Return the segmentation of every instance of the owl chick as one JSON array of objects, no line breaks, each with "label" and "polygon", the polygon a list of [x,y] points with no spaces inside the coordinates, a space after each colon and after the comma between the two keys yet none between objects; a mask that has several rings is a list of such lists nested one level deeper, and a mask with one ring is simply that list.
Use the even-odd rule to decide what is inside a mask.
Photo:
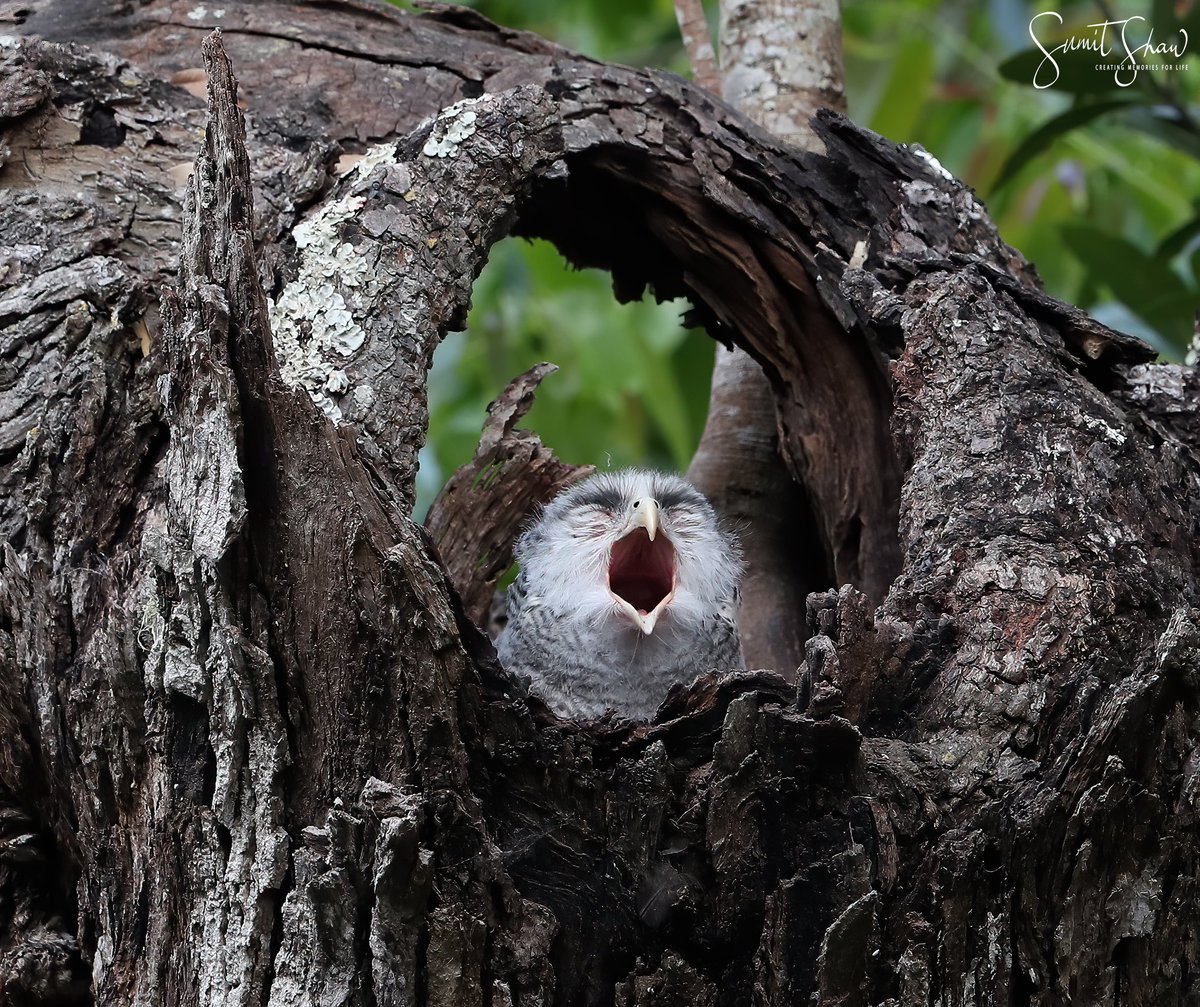
[{"label": "owl chick", "polygon": [[608,709],[627,719],[650,719],[672,685],[709,671],[741,669],[743,660],[736,623],[741,557],[735,538],[720,528],[713,508],[700,492],[678,476],[641,470],[596,474],[560,494],[518,540],[515,551],[521,571],[508,593],[508,624],[497,640],[498,657],[511,673],[527,679],[532,689],[560,716],[581,719],[598,717]]}]

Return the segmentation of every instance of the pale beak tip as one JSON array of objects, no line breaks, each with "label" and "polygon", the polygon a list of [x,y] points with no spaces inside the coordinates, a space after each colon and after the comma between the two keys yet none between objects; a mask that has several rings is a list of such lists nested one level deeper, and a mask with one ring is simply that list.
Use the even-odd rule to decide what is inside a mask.
[{"label": "pale beak tip", "polygon": [[645,507],[639,511],[636,522],[644,528],[650,541],[654,541],[659,529],[659,513],[656,501],[650,500]]}]

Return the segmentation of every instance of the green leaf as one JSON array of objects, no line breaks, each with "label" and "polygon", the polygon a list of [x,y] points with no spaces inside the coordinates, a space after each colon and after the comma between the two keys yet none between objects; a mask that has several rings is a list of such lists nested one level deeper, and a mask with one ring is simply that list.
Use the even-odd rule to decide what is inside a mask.
[{"label": "green leaf", "polygon": [[917,124],[932,83],[935,67],[933,46],[927,37],[915,36],[903,41],[898,47],[887,84],[871,119],[871,129],[897,141],[906,142],[915,139]]},{"label": "green leaf", "polygon": [[1128,125],[1149,136],[1153,137],[1200,161],[1200,135],[1183,121],[1176,110],[1168,106],[1156,106],[1131,110],[1126,119]]},{"label": "green leaf", "polygon": [[1200,293],[1188,286],[1164,261],[1146,253],[1128,240],[1087,225],[1067,225],[1061,230],[1067,246],[1097,280],[1106,285],[1119,300],[1172,344],[1178,346],[1187,342],[1191,334],[1195,312],[1200,300]]},{"label": "green leaf", "polygon": [[1200,236],[1200,215],[1197,215],[1166,236],[1160,243],[1155,252],[1156,259],[1168,260],[1184,251],[1193,240]]},{"label": "green leaf", "polygon": [[646,351],[641,360],[644,384],[642,404],[665,442],[677,467],[685,468],[695,447],[689,428],[689,419],[683,396],[676,376],[672,371],[668,358]]},{"label": "green leaf", "polygon": [[1053,142],[1070,131],[1092,122],[1104,115],[1132,104],[1128,99],[1111,99],[1076,106],[1044,123],[1027,136],[1005,161],[992,187],[993,192],[1001,188],[1017,175],[1019,171],[1035,157],[1050,147]]},{"label": "green leaf", "polygon": [[1113,72],[1095,69],[1099,54],[1084,50],[1061,52],[1053,51],[1062,39],[1043,40],[1043,44],[1050,53],[1049,57],[1036,47],[1021,52],[1004,61],[998,68],[1000,74],[1007,79],[1027,87],[1076,95],[1094,95],[1127,90],[1118,85]]}]

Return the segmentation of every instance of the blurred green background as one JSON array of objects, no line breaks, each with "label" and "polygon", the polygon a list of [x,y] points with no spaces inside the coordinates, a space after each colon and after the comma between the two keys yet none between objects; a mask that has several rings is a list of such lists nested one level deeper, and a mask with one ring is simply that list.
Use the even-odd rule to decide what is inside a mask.
[{"label": "blurred green background", "polygon": [[[1200,57],[1200,0],[1140,0],[1130,3],[901,0],[847,0],[843,5],[846,84],[851,118],[898,142],[919,142],[982,197],[1005,239],[1035,263],[1049,291],[1116,327],[1150,341],[1167,360],[1182,360],[1200,303],[1200,111],[1197,103]],[[683,302],[618,305],[605,273],[571,271],[551,246],[509,240],[498,245],[476,285],[467,332],[450,334],[437,352],[430,384],[430,441],[421,457],[420,512],[451,472],[473,454],[487,403],[512,377],[540,360],[552,360],[563,369],[545,382],[527,422],[566,461],[615,467],[636,464],[685,469],[703,428],[713,354],[711,339],[680,327]],[[670,0],[473,0],[469,4],[503,25],[531,30],[597,58],[689,73]],[[1063,15],[1062,28],[1047,17],[1038,22],[1039,37],[1089,36],[1088,24],[1140,15],[1148,21],[1129,25],[1129,37],[1140,44],[1152,27],[1155,42],[1176,41],[1182,25],[1191,39],[1178,70],[1140,73],[1129,88],[1094,68],[1095,54],[1061,57],[1061,77],[1051,88],[1034,89],[1031,72],[1039,59],[1028,30],[1031,16],[1051,9]],[[705,5],[715,22],[716,2]]]}]

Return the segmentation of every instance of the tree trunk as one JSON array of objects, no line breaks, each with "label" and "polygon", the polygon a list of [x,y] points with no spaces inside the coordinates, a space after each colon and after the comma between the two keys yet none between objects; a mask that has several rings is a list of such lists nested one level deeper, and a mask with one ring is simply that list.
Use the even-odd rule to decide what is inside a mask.
[{"label": "tree trunk", "polygon": [[[673,76],[604,65],[450,7],[413,17],[375,4],[88,5],[44,0],[0,51],[2,254],[0,270],[0,986],[8,1004],[853,1004],[1179,1004],[1198,1001],[1200,428],[1194,369],[1153,364],[1148,349],[1042,293],[1028,264],[1000,241],[979,202],[931,160],[823,112],[815,122],[824,153],[787,148],[719,101]],[[903,563],[878,609],[851,585],[808,598],[808,655],[796,688],[770,672],[705,678],[674,692],[652,724],[564,723],[509,683],[476,619],[517,505],[569,473],[511,427],[535,373],[499,401],[476,464],[498,476],[457,482],[458,507],[479,515],[477,581],[451,533],[439,549],[408,517],[425,421],[424,374],[440,335],[460,323],[488,248],[506,232],[549,238],[575,262],[610,269],[618,296],[689,296],[699,322],[760,360],[777,397],[781,451],[825,528],[843,528],[867,570],[897,538]],[[208,109],[194,96],[202,38],[204,45]],[[365,154],[349,173],[333,175],[339,153]]]},{"label": "tree trunk", "polygon": [[[861,542],[857,526],[843,523],[822,526],[803,485],[781,462],[776,401],[767,376],[745,349],[733,346],[716,350],[709,409],[703,434],[687,475],[709,498],[725,521],[738,529],[747,562],[739,624],[745,658],[751,667],[775,668],[790,677],[802,661],[807,633],[803,615],[807,595],[838,582],[849,582],[880,600],[900,565],[894,538],[866,543],[870,563],[860,563]],[[720,6],[722,94],[732,105],[782,140],[808,150],[821,150],[820,140],[808,123],[821,106],[845,112],[839,0],[797,3],[790,0],[723,0]],[[809,319],[797,318],[795,324],[817,328],[830,323],[823,311]],[[895,525],[889,518],[880,523],[887,534]]]}]

